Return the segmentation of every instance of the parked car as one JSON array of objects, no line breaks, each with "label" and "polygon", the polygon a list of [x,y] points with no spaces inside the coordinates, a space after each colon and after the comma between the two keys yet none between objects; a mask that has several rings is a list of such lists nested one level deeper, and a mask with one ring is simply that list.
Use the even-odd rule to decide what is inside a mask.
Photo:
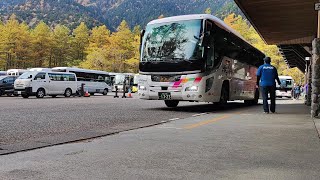
[{"label": "parked car", "polygon": [[14,92],[14,81],[15,81],[17,77],[15,76],[0,76],[0,96],[5,95],[5,94],[9,96],[12,96]]}]

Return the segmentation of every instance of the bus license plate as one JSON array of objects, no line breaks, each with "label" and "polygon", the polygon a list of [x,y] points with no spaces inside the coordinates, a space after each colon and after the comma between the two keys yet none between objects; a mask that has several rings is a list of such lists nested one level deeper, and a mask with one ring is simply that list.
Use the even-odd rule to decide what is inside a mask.
[{"label": "bus license plate", "polygon": [[166,100],[171,99],[171,93],[169,92],[159,92],[159,99],[162,100]]}]

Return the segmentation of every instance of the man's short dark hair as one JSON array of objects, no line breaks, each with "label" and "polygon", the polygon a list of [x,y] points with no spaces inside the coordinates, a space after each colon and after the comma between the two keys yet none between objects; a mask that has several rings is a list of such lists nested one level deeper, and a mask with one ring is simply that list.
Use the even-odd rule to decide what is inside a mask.
[{"label": "man's short dark hair", "polygon": [[271,58],[269,57],[265,57],[264,60],[264,62],[270,64],[271,62]]}]

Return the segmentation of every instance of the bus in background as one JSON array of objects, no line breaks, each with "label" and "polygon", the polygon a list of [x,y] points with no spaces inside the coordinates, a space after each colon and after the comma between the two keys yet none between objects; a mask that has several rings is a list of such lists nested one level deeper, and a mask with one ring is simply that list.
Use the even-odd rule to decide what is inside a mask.
[{"label": "bus in background", "polygon": [[54,97],[58,95],[64,95],[65,97],[69,97],[77,92],[77,79],[75,73],[55,72],[44,72],[34,71],[30,71],[20,75],[16,81],[15,79],[14,86],[14,95],[20,95],[24,98],[28,98],[30,96],[35,96],[38,98],[42,98],[47,95]]},{"label": "bus in background", "polygon": [[277,83],[276,90],[276,97],[280,98],[284,97],[291,98],[293,97],[292,91],[293,89],[294,81],[292,77],[290,76],[279,76],[279,78],[281,82],[281,86],[280,87]]},{"label": "bus in background", "polygon": [[0,71],[0,76],[8,75],[7,74],[7,72],[5,71]]},{"label": "bus in background", "polygon": [[117,87],[119,92],[123,92],[124,81],[126,83],[125,88],[125,92],[128,92],[129,88],[132,90],[132,86],[134,85],[134,78],[135,74],[133,73],[115,73],[115,75],[113,81],[113,89],[112,89],[115,93],[116,89],[116,85]]},{"label": "bus in background", "polygon": [[138,92],[138,88],[139,78],[139,74],[135,74],[133,78],[132,92],[134,93]]},{"label": "bus in background", "polygon": [[12,76],[19,76],[26,72],[28,72],[28,70],[24,69],[10,69],[8,70],[7,71],[7,75]]},{"label": "bus in background", "polygon": [[75,73],[77,77],[78,81],[78,90],[80,90],[82,84],[86,84],[84,86],[84,90],[93,95],[96,93],[100,93],[106,96],[111,89],[111,84],[110,77],[109,73],[104,71],[91,70],[78,68],[66,67],[56,67],[51,69],[54,72],[68,72]]},{"label": "bus in background", "polygon": [[30,68],[32,69],[28,69],[28,71],[36,71],[41,72],[39,71],[46,72],[51,72],[52,71],[51,68]]},{"label": "bus in background", "polygon": [[225,104],[229,101],[236,100],[243,100],[247,104],[257,104],[260,93],[256,87],[256,72],[259,66],[263,64],[263,58],[266,56],[247,42],[236,32],[219,19],[211,15],[203,14],[198,15],[188,15],[164,18],[152,21],[146,25],[146,30],[142,30],[141,39],[141,55],[139,67],[140,72],[139,85],[139,89],[138,94],[141,99],[154,100],[164,100],[167,107],[176,107],[180,101],[201,102],[211,102],[219,104]]}]

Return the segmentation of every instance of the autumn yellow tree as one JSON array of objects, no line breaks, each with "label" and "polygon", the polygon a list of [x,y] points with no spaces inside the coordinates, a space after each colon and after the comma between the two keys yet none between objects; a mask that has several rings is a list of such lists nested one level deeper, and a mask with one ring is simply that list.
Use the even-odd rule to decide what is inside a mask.
[{"label": "autumn yellow tree", "polygon": [[61,25],[58,25],[54,28],[53,33],[52,53],[52,57],[49,62],[49,67],[58,66],[64,66],[68,64],[68,62],[72,61],[71,52],[72,52],[71,47],[71,42],[70,29],[65,26]]},{"label": "autumn yellow tree", "polygon": [[134,49],[133,45],[134,37],[126,21],[122,21],[118,28],[116,32],[112,33],[110,39],[110,46],[108,47],[110,51],[110,55],[112,62],[113,68],[112,68],[114,72],[126,72],[129,68],[128,64],[129,66],[128,60],[132,58],[134,55]]},{"label": "autumn yellow tree", "polygon": [[42,21],[35,27],[35,28],[32,32],[31,36],[32,34],[33,43],[32,41],[33,47],[33,53],[34,67],[39,67],[48,66],[48,64],[50,60],[52,43],[52,34],[50,29],[48,25]]},{"label": "autumn yellow tree", "polygon": [[81,62],[85,60],[86,55],[85,51],[88,46],[89,38],[89,30],[87,26],[86,26],[84,22],[81,22],[79,26],[73,31],[73,39],[72,43],[74,52],[74,59],[79,61]]}]

